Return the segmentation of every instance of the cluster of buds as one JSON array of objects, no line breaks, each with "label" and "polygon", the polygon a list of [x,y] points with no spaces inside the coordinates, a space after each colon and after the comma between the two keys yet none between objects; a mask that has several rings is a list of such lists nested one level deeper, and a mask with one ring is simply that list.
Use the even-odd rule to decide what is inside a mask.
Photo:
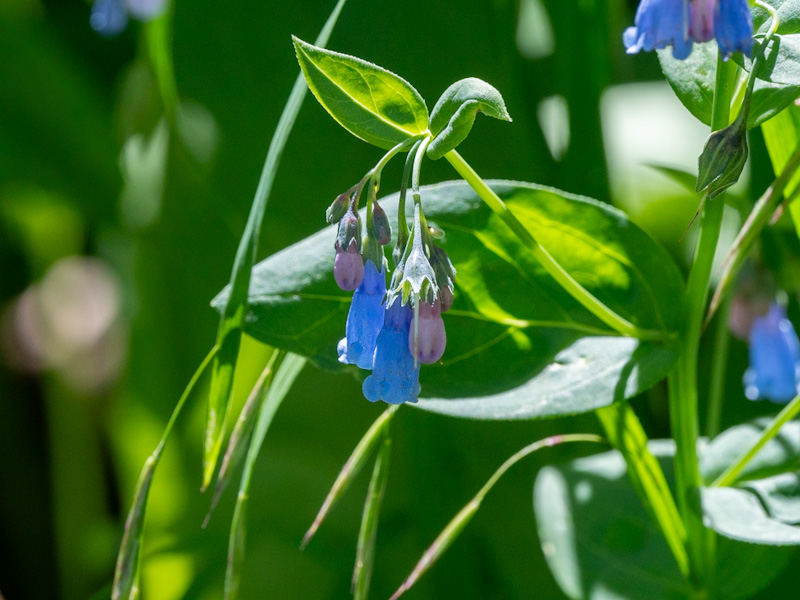
[{"label": "cluster of buds", "polygon": [[[363,393],[368,400],[397,404],[416,401],[420,391],[419,377],[420,363],[433,364],[440,360],[446,348],[446,334],[442,314],[452,306],[455,275],[455,270],[445,251],[436,243],[422,211],[421,199],[416,201],[413,228],[410,233],[405,216],[405,189],[401,193],[398,213],[397,242],[393,252],[395,267],[388,290],[386,285],[387,265],[383,248],[391,242],[392,230],[387,215],[377,202],[377,182],[367,178],[337,198],[327,211],[328,223],[340,222],[335,247],[334,278],[341,289],[354,292],[345,328],[345,336],[338,344],[339,361],[372,371],[363,383]],[[367,217],[366,234],[362,241],[362,229],[358,209],[359,198],[366,181],[371,181]]]}]

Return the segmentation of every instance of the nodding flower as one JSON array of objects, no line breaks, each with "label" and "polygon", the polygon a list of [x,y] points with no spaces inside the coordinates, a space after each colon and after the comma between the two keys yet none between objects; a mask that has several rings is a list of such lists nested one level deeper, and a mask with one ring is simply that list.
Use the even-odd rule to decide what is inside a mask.
[{"label": "nodding flower", "polygon": [[800,342],[792,324],[788,319],[784,308],[774,302],[765,316],[755,319],[749,336],[750,350],[750,365],[744,376],[745,396],[751,400],[767,399],[777,403],[786,403],[797,395],[800,390]]},{"label": "nodding flower", "polygon": [[346,336],[339,346],[339,361],[348,364],[354,364],[363,369],[372,370],[376,343],[379,334],[383,326],[385,309],[383,302],[386,291],[385,271],[382,265],[380,272],[371,260],[367,260],[364,269],[364,274],[362,282],[354,292],[346,324]]},{"label": "nodding flower", "polygon": [[632,54],[671,46],[674,58],[681,60],[686,59],[691,53],[693,42],[706,42],[716,38],[722,56],[725,60],[734,52],[739,51],[750,56],[753,44],[753,22],[748,0],[641,0],[635,16],[635,25],[624,32],[623,40],[627,53]]},{"label": "nodding flower", "polygon": [[403,305],[397,300],[385,310],[384,323],[377,340],[372,374],[364,381],[362,389],[365,397],[372,402],[382,401],[391,404],[401,404],[405,402],[416,402],[420,391],[419,376],[419,364],[415,365],[415,361],[409,349],[409,334],[413,313],[409,304]]},{"label": "nodding flower", "polygon": [[441,314],[442,307],[438,297],[433,305],[420,301],[418,311],[418,320],[412,322],[409,333],[409,349],[413,355],[416,351],[417,360],[424,364],[434,364],[440,360],[445,350],[446,344],[446,333],[444,324]]}]

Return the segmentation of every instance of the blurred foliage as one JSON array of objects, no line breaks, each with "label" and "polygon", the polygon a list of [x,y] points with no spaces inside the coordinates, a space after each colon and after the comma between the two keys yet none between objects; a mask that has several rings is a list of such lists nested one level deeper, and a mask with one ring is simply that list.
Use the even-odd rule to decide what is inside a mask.
[{"label": "blurred foliage", "polygon": [[[0,481],[0,589],[7,599],[107,597],[123,522],[141,466],[156,445],[180,392],[213,343],[218,319],[207,303],[226,282],[271,135],[298,70],[289,36],[312,39],[335,3],[316,0],[289,2],[177,0],[174,7],[174,66],[185,117],[164,126],[157,82],[148,65],[141,24],[133,22],[119,38],[103,39],[88,27],[89,3],[82,0],[5,0],[0,6],[0,316]],[[371,60],[411,79],[430,104],[452,81],[476,75],[500,89],[515,120],[509,127],[480,119],[461,151],[483,176],[533,181],[619,204],[679,258],[686,254],[678,239],[694,213],[696,199],[655,172],[632,170],[631,151],[642,163],[655,149],[691,170],[706,130],[672,100],[647,104],[648,93],[671,95],[653,55],[625,59],[620,37],[636,6],[620,0],[451,0],[446,2],[349,0],[329,46]],[[347,598],[367,475],[362,475],[303,553],[297,547],[344,461],[381,408],[364,402],[355,379],[306,368],[277,415],[253,475],[242,598]],[[527,443],[551,434],[597,430],[593,416],[538,422],[484,423],[405,409],[394,419],[392,464],[378,535],[372,595],[387,598],[441,529],[504,459]],[[200,528],[211,497],[199,494],[204,406],[195,405],[179,424],[154,480],[144,546],[143,599],[218,598],[221,594],[233,493],[226,494],[205,531]],[[409,595],[415,598],[562,598],[544,562],[531,512],[531,485],[538,466],[574,457],[577,450],[565,447],[538,455],[510,472],[454,546]],[[266,256],[320,229],[327,204],[378,159],[381,153],[346,133],[310,100],[302,110],[283,158],[266,216],[261,255]],[[73,254],[95,257],[111,270],[111,295],[95,279],[71,292],[69,304],[53,286],[54,265]],[[746,365],[746,346],[732,341],[722,427],[768,412],[771,407],[745,402],[740,379]],[[611,100],[627,95],[654,125],[679,115],[685,125],[632,133],[613,118],[623,110]],[[653,438],[666,435],[666,394],[659,386],[634,403]],[[248,339],[234,401],[239,407],[265,360],[265,349]],[[757,597],[788,597],[795,591],[796,556],[785,574]],[[61,355],[42,351],[41,323],[63,323]],[[426,167],[424,183],[455,178],[451,168],[441,160]],[[769,170],[763,144],[756,133],[751,144],[752,163]],[[384,192],[400,180],[400,165],[390,165],[383,177]],[[755,199],[768,183],[760,176],[751,180],[747,197]],[[108,376],[87,386],[71,375],[102,372]],[[606,94],[611,86],[658,80],[625,88],[624,94]],[[93,327],[99,332],[91,340],[79,335]],[[105,363],[117,351],[119,366]]]}]

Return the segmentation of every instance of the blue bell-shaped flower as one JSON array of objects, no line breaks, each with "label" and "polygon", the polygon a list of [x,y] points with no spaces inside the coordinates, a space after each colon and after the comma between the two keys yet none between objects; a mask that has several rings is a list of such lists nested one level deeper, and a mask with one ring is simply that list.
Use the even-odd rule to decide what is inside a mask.
[{"label": "blue bell-shaped flower", "polygon": [[727,57],[738,50],[749,57],[753,46],[753,21],[749,3],[745,0],[718,0],[718,5],[714,17],[714,31],[720,51],[723,57]]},{"label": "blue bell-shaped flower", "polygon": [[348,364],[354,364],[363,369],[372,369],[377,338],[383,326],[385,309],[382,303],[386,292],[385,271],[382,266],[380,273],[371,260],[367,260],[364,269],[364,274],[362,282],[354,292],[346,324],[346,336],[340,343],[338,349],[340,362]]},{"label": "blue bell-shaped flower", "polygon": [[402,305],[398,299],[385,310],[384,323],[377,340],[373,372],[364,382],[362,388],[365,397],[372,402],[381,401],[391,404],[401,404],[405,402],[416,402],[420,391],[419,378],[419,364],[415,365],[415,361],[409,349],[408,339],[413,313],[409,305]]},{"label": "blue bell-shaped flower", "polygon": [[90,24],[93,29],[102,35],[108,37],[116,36],[124,30],[128,22],[128,14],[123,0],[95,0],[91,10],[90,19]]},{"label": "blue bell-shaped flower", "polygon": [[772,304],[767,314],[754,320],[750,335],[750,365],[744,376],[745,396],[751,400],[768,399],[777,403],[786,403],[797,395],[800,390],[800,343],[791,322],[787,319],[785,309],[777,304]]}]

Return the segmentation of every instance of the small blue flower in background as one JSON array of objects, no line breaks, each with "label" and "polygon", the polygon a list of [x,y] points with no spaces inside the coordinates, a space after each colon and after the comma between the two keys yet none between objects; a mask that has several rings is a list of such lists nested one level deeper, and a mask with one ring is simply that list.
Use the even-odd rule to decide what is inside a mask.
[{"label": "small blue flower in background", "polygon": [[384,323],[377,340],[373,372],[363,383],[363,392],[365,397],[372,402],[381,401],[391,404],[400,404],[406,402],[416,402],[420,391],[419,376],[419,364],[415,365],[415,361],[409,349],[408,339],[413,313],[410,305],[404,305],[398,300],[385,310]]},{"label": "small blue flower in background", "polygon": [[749,400],[767,399],[779,403],[786,403],[798,394],[800,379],[800,343],[791,322],[787,319],[785,309],[777,304],[772,304],[767,315],[754,320],[750,336],[750,365],[744,376],[745,394]]},{"label": "small blue flower in background", "polygon": [[91,10],[90,21],[91,27],[103,36],[112,37],[121,33],[127,25],[129,16],[142,21],[149,21],[161,15],[167,7],[167,0],[95,0]]},{"label": "small blue flower in background", "polygon": [[346,336],[340,343],[338,349],[340,362],[347,364],[354,364],[363,369],[372,369],[376,342],[379,334],[383,326],[385,309],[382,303],[386,290],[385,271],[382,266],[380,273],[371,260],[367,260],[364,269],[364,275],[361,283],[354,293],[346,325]]},{"label": "small blue flower in background", "polygon": [[752,36],[753,30],[752,17],[748,0],[641,0],[635,16],[635,26],[627,29],[623,35],[623,42],[629,54],[672,46],[673,57],[680,60],[686,59],[691,53],[693,42],[706,42],[716,37],[722,55],[725,59],[737,50],[749,55],[753,44]]}]

